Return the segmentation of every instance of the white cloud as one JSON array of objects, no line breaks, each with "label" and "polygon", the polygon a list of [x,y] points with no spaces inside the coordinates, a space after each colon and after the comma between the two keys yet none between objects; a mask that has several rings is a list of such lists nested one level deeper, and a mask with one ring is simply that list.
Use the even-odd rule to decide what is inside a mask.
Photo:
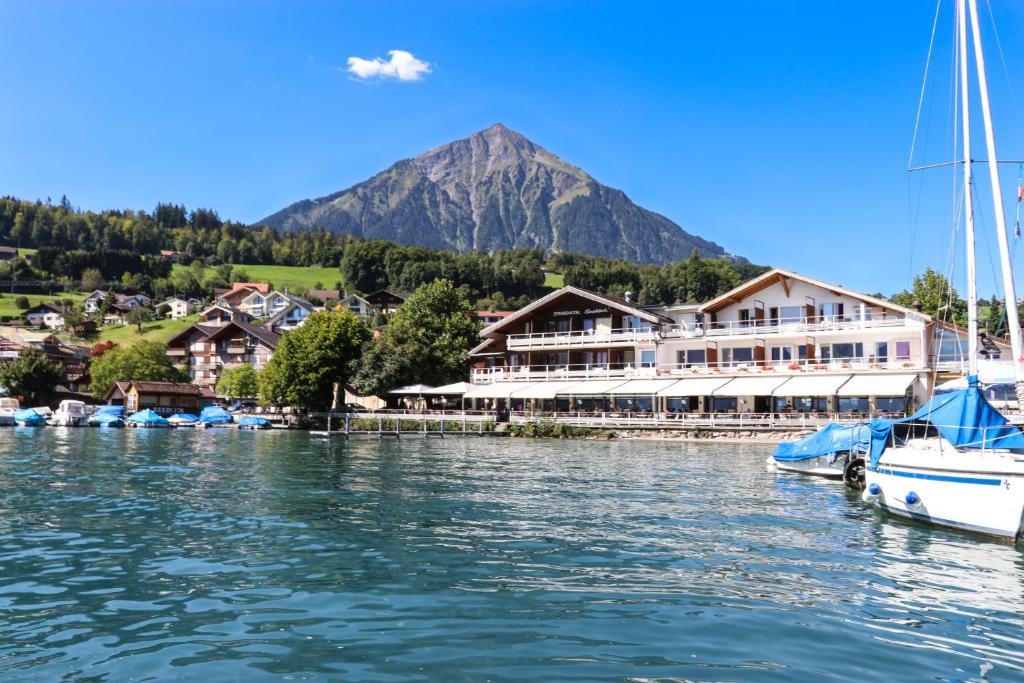
[{"label": "white cloud", "polygon": [[379,57],[369,60],[357,57],[349,57],[347,71],[362,79],[381,78],[379,79],[395,78],[402,81],[418,81],[426,74],[431,72],[430,64],[414,57],[410,52],[402,50],[392,50],[388,52],[390,59],[386,61]]}]

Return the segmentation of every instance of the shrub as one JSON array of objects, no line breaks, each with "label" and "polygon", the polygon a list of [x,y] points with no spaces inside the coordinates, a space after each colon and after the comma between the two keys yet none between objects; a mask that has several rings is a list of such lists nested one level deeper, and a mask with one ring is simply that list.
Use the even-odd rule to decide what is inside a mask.
[{"label": "shrub", "polygon": [[26,310],[30,308],[30,304],[28,298],[24,296],[20,296],[15,299],[15,305],[18,309],[22,310]]}]

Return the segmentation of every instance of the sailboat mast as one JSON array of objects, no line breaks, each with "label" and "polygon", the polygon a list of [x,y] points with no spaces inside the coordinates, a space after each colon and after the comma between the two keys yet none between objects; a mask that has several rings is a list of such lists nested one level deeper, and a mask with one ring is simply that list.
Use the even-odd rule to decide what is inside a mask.
[{"label": "sailboat mast", "polygon": [[1021,383],[1024,378],[1021,368],[1022,350],[1021,331],[1017,308],[1017,299],[1010,259],[1004,209],[1001,193],[998,159],[995,142],[978,17],[977,0],[968,0],[969,4],[982,110],[986,140],[991,189],[993,198],[996,223],[1000,263],[1001,267],[1008,328],[1012,349],[1018,397],[1021,395]]},{"label": "sailboat mast", "polygon": [[976,376],[978,372],[978,326],[974,212],[973,207],[973,170],[971,152],[971,139],[969,93],[969,83],[966,0],[958,0],[957,22],[959,50],[958,61],[960,74],[963,147],[963,168],[966,262],[967,297],[968,313],[968,371],[970,375]]}]

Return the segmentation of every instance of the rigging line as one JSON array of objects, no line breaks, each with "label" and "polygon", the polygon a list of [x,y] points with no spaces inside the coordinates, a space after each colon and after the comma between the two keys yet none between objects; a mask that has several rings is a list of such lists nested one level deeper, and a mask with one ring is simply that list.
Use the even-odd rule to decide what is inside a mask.
[{"label": "rigging line", "polygon": [[[926,170],[943,167],[951,165],[963,164],[963,160],[954,160],[952,161],[941,162],[912,167],[907,168],[908,172]],[[1023,164],[1024,160],[1014,159],[1009,160],[997,160],[996,163],[1003,164]],[[975,159],[971,159],[971,163],[988,163],[989,159]]]},{"label": "rigging line", "polygon": [[942,0],[937,0],[936,7],[926,61],[919,98],[912,141],[908,163],[909,167],[913,162],[914,154],[925,93],[927,86],[928,76],[933,50]]}]

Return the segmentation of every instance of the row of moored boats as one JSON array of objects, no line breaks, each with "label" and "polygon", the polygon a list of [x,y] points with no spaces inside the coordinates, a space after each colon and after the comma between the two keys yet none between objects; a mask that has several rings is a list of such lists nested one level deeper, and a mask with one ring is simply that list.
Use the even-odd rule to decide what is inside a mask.
[{"label": "row of moored boats", "polygon": [[218,427],[233,426],[244,429],[269,429],[272,424],[264,417],[248,415],[236,417],[220,406],[207,406],[197,415],[186,413],[177,413],[164,416],[151,409],[146,409],[127,415],[123,406],[104,405],[91,412],[85,402],[74,400],[63,400],[55,411],[47,407],[31,408],[21,408],[16,399],[5,398],[0,400],[0,424],[11,424],[24,427],[51,426],[71,427],[90,426],[110,428],[132,427],[137,428],[201,427]]}]

